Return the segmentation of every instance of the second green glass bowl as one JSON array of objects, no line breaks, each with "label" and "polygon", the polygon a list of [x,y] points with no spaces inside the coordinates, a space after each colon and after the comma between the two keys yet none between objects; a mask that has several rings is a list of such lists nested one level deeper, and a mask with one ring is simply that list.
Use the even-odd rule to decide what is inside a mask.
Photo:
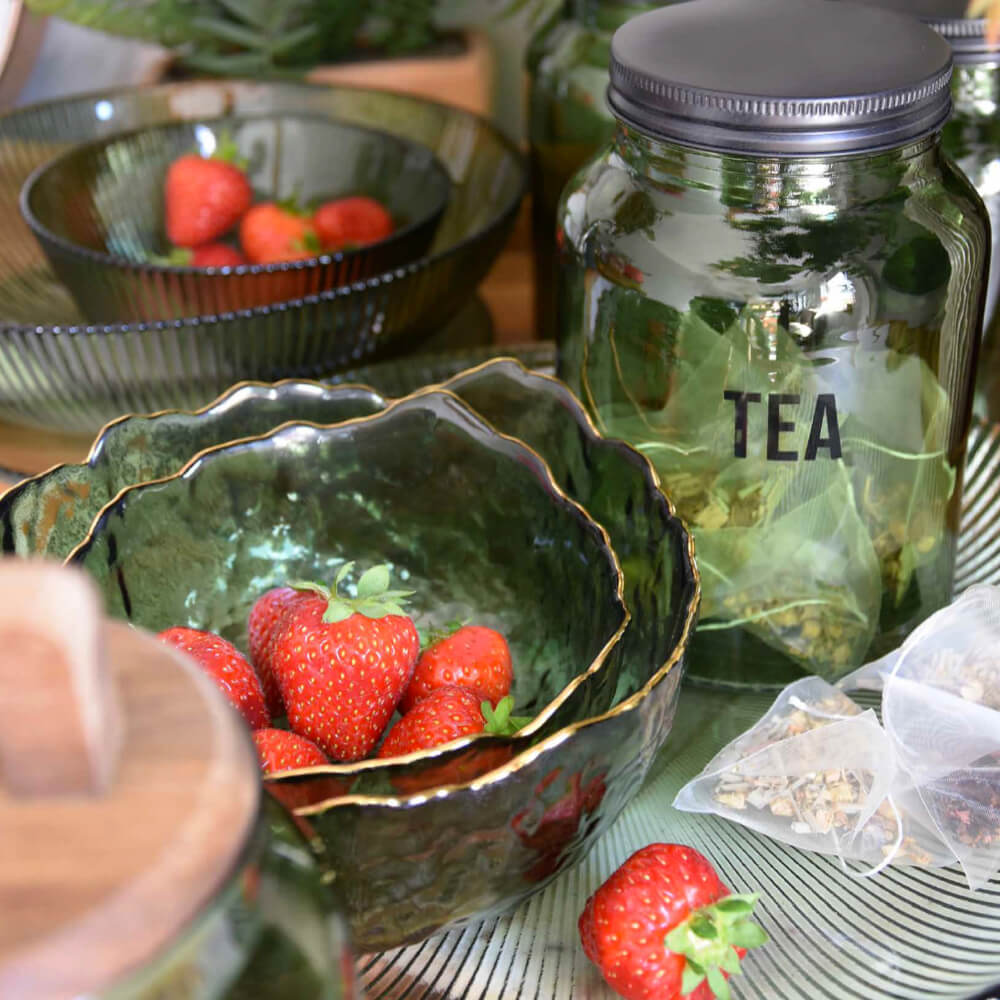
[{"label": "second green glass bowl", "polygon": [[[409,96],[344,87],[238,81],[201,81],[89,94],[18,109],[0,117],[0,208],[7,228],[0,249],[0,418],[77,431],[94,430],[123,413],[201,407],[239,380],[321,376],[358,363],[362,359],[397,355],[412,349],[450,320],[467,302],[506,242],[526,185],[526,166],[520,152],[489,123],[464,111]],[[428,147],[447,170],[453,183],[450,199],[427,255],[400,268],[339,288],[272,306],[144,323],[89,323],[53,271],[18,209],[21,187],[33,170],[79,143],[162,124],[223,117],[284,114],[321,116],[380,129]]]},{"label": "second green glass bowl", "polygon": [[[672,511],[647,461],[624,443],[602,439],[564,384],[507,360],[490,362],[452,378],[444,385],[500,431],[525,441],[546,459],[557,482],[604,526],[621,564],[631,621],[588,687],[601,685],[594,712],[517,751],[506,765],[466,787],[414,796],[389,795],[384,788],[394,777],[416,777],[442,760],[387,765],[365,775],[350,765],[277,781],[287,801],[300,800],[299,818],[310,824],[323,863],[339,874],[357,944],[362,951],[391,947],[510,908],[582,858],[637,792],[658,750],[668,741],[679,694],[686,647],[694,626],[699,592],[690,538]],[[173,474],[201,450],[247,433],[262,433],[286,420],[331,421],[378,411],[386,402],[365,388],[290,381],[273,385],[248,384],[235,388],[199,414],[172,413],[118,420],[100,436],[86,465],[60,467],[17,486],[0,499],[0,529],[5,553],[64,557],[83,537],[102,506],[128,484]],[[413,373],[424,381],[440,376],[418,364]]]},{"label": "second green glass bowl", "polygon": [[[316,116],[285,114],[186,122],[146,129],[78,146],[35,171],[26,182],[21,197],[21,214],[40,242],[55,272],[91,322],[171,320],[184,316],[218,314],[291,300],[353,283],[418,260],[428,248],[448,201],[451,179],[428,148],[389,133]],[[392,235],[369,245],[320,255],[310,260],[219,269],[172,266],[162,261],[172,250],[165,232],[164,182],[171,163],[189,152],[210,156],[228,139],[246,162],[246,171],[258,201],[296,200],[302,205],[353,195],[370,196],[386,207],[397,226]]]}]

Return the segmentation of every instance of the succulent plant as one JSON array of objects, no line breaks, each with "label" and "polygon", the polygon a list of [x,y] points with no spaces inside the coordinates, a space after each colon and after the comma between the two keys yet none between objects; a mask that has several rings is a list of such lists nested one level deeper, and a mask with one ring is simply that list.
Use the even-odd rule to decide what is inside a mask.
[{"label": "succulent plant", "polygon": [[[179,62],[189,69],[221,75],[297,75],[314,64],[335,62],[364,53],[394,55],[424,49],[439,37],[438,15],[442,0],[360,0],[351,4],[324,0],[106,0],[27,0],[27,6],[37,13],[56,16],[93,29],[162,45],[175,51]],[[526,8],[544,7],[544,0],[488,0],[500,14],[513,15]]]}]

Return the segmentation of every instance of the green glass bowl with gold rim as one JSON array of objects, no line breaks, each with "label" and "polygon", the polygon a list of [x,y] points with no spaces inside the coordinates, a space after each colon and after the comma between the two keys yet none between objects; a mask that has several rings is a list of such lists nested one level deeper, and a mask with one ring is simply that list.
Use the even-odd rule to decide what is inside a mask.
[{"label": "green glass bowl with gold rim", "polygon": [[[203,406],[240,380],[324,376],[370,359],[398,356],[411,351],[461,311],[505,244],[526,187],[527,169],[520,151],[491,124],[468,112],[411,96],[356,88],[283,82],[204,80],[87,94],[19,108],[0,116],[0,207],[5,223],[5,238],[0,244],[0,417],[16,422],[77,431],[96,430],[121,414]],[[429,249],[420,259],[335,289],[252,308],[199,314],[179,312],[167,319],[121,322],[111,315],[84,317],[65,285],[59,280],[18,208],[22,186],[34,170],[78,144],[170,123],[262,115],[321,116],[386,132],[430,149],[450,175],[451,193]]]},{"label": "green glass bowl with gold rim", "polygon": [[[360,950],[390,947],[509,908],[543,887],[554,875],[580,860],[636,793],[657,751],[669,738],[699,592],[690,539],[662,493],[647,461],[626,444],[601,438],[565,385],[509,359],[491,361],[449,379],[444,386],[503,432],[526,441],[545,458],[555,479],[605,527],[621,563],[631,620],[602,665],[600,711],[527,742],[500,770],[484,775],[470,786],[405,797],[372,787],[380,779],[419,774],[448,761],[441,757],[389,766],[378,774],[355,774],[349,765],[283,777],[272,782],[313,829],[320,860],[337,875]],[[239,385],[201,412],[123,418],[106,429],[84,465],[59,467],[10,490],[0,501],[0,528],[7,553],[65,555],[80,541],[103,504],[129,483],[175,473],[197,452],[245,432],[259,433],[286,420],[336,420],[381,409],[386,401],[370,389],[299,382]],[[387,387],[396,393],[450,375],[458,365],[414,360],[403,377],[393,377]],[[546,364],[551,351],[532,347],[522,356]],[[377,861],[368,862],[370,843],[378,843]],[[583,686],[597,687],[596,675]]]}]

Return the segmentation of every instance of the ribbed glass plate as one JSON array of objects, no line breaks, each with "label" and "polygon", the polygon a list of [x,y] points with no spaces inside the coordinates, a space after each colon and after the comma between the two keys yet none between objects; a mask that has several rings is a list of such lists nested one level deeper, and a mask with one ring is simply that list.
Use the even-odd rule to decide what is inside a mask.
[{"label": "ribbed glass plate", "polygon": [[[75,431],[94,430],[123,413],[201,407],[238,380],[317,376],[377,358],[397,357],[410,351],[450,320],[469,299],[508,239],[525,186],[526,170],[522,154],[484,119],[454,108],[391,92],[292,83],[220,80],[194,81],[69,97],[0,114],[0,200],[5,238],[0,243],[0,416],[10,421]],[[247,115],[323,116],[388,132],[427,146],[450,173],[452,193],[428,253],[395,270],[299,299],[209,316],[184,315],[143,323],[115,323],[113,314],[88,322],[55,273],[19,213],[20,188],[33,170],[78,142],[86,142],[153,125]]]},{"label": "ribbed glass plate", "polygon": [[[714,817],[676,812],[670,807],[676,791],[727,742],[756,722],[774,697],[687,689],[681,699],[673,738],[656,762],[642,792],[583,862],[511,915],[428,940],[421,944],[361,959],[361,978],[370,1000],[606,1000],[613,996],[580,949],[575,923],[588,895],[633,851],[655,840],[691,844],[711,858],[733,890],[761,890],[760,918],[773,940],[744,961],[745,976],[733,984],[734,996],[762,1000],[981,998],[1000,997],[1000,882],[979,893],[970,893],[959,870],[890,869],[869,880],[844,875],[835,859],[798,852]],[[956,588],[1000,579],[1000,426],[977,426],[971,434]],[[347,376],[393,396],[446,377],[499,351],[495,347],[370,366]],[[550,344],[510,350],[535,367],[550,370],[555,357]]]}]

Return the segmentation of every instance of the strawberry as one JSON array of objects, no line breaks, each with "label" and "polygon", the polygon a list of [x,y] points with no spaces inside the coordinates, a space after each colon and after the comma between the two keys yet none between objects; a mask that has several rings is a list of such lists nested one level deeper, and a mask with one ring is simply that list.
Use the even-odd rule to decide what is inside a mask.
[{"label": "strawberry", "polygon": [[[502,699],[495,712],[488,701],[481,700],[475,692],[456,686],[444,686],[436,689],[418,703],[392,727],[377,754],[379,758],[402,756],[437,746],[472,734],[512,735],[530,720],[512,716],[513,701],[509,697]],[[513,749],[504,746],[490,747],[474,747],[441,765],[425,767],[416,772],[393,776],[390,780],[399,793],[409,794],[436,787],[470,781],[499,766],[511,758]]]},{"label": "strawberry", "polygon": [[161,266],[174,267],[218,268],[242,266],[248,263],[239,250],[223,243],[209,243],[195,248],[175,247],[167,255],[154,255],[149,258],[150,262]]},{"label": "strawberry", "polygon": [[289,608],[273,641],[271,665],[280,689],[292,730],[311,739],[335,761],[353,761],[368,756],[380,738],[410,679],[418,655],[419,640],[415,626],[398,603],[408,592],[389,590],[389,567],[379,565],[366,571],[358,580],[356,600],[339,595],[338,587],[354,564],[348,563],[339,570],[332,592],[316,584],[294,584],[296,589],[313,591]]},{"label": "strawberry", "polygon": [[693,849],[682,845],[655,843],[636,852],[590,897],[579,919],[579,930],[585,954],[595,963],[610,986],[626,1000],[673,1000],[682,996],[692,1000],[708,1000],[713,994],[721,1000],[729,999],[728,975],[740,972],[739,962],[747,950],[768,940],[763,930],[749,919],[758,896],[754,895],[731,895],[706,858]]},{"label": "strawberry", "polygon": [[254,264],[266,264],[315,258],[321,251],[321,246],[309,219],[294,209],[292,205],[274,202],[265,202],[253,206],[242,218],[239,233],[240,243],[247,258]]},{"label": "strawberry", "polygon": [[221,143],[219,152],[209,159],[194,153],[179,157],[168,167],[164,192],[166,233],[170,242],[179,247],[197,247],[215,240],[234,226],[251,205],[253,196],[251,186],[243,170],[234,161],[234,149]]},{"label": "strawberry", "polygon": [[380,758],[401,756],[440,745],[465,736],[483,732],[493,735],[512,735],[530,720],[513,717],[510,713],[514,703],[509,697],[503,700],[494,713],[489,703],[472,690],[454,685],[447,685],[435,689],[401,717],[389,732],[377,754]]},{"label": "strawberry", "polygon": [[274,676],[271,658],[271,645],[285,614],[291,606],[305,595],[291,587],[277,587],[267,591],[257,599],[251,609],[248,619],[248,646],[250,657],[260,679],[268,708],[272,715],[284,714],[279,687]]},{"label": "strawberry", "polygon": [[248,263],[246,259],[240,251],[226,244],[218,243],[210,243],[195,248],[192,252],[190,266],[197,268],[221,268],[242,266]]},{"label": "strawberry", "polygon": [[436,689],[446,685],[456,685],[468,688],[476,693],[481,701],[489,701],[494,708],[509,693],[512,680],[511,658],[509,648],[503,636],[495,630],[481,626],[466,625],[459,628],[455,632],[428,645],[421,655],[400,706],[400,711],[405,715],[419,701]]},{"label": "strawberry", "polygon": [[[328,759],[316,745],[306,738],[289,731],[268,728],[255,731],[253,736],[263,774],[269,775],[291,770],[318,767],[330,764]],[[290,811],[315,805],[347,794],[351,781],[321,773],[313,776],[265,783],[267,791]],[[311,839],[315,832],[311,830],[302,830]],[[300,827],[304,820],[298,819]]]},{"label": "strawberry", "polygon": [[292,732],[270,728],[255,730],[253,737],[263,773],[267,774],[329,764],[328,760],[321,750],[306,738]]},{"label": "strawberry", "polygon": [[394,227],[391,215],[377,200],[363,196],[352,196],[329,201],[320,206],[314,213],[313,223],[317,236],[325,249],[334,251],[350,247],[364,246],[386,238],[393,233]]},{"label": "strawberry", "polygon": [[193,657],[207,674],[211,676],[218,686],[253,729],[263,728],[269,726],[270,720],[260,682],[253,668],[236,647],[221,637],[212,633],[185,627],[172,627],[160,633],[158,638]]}]

